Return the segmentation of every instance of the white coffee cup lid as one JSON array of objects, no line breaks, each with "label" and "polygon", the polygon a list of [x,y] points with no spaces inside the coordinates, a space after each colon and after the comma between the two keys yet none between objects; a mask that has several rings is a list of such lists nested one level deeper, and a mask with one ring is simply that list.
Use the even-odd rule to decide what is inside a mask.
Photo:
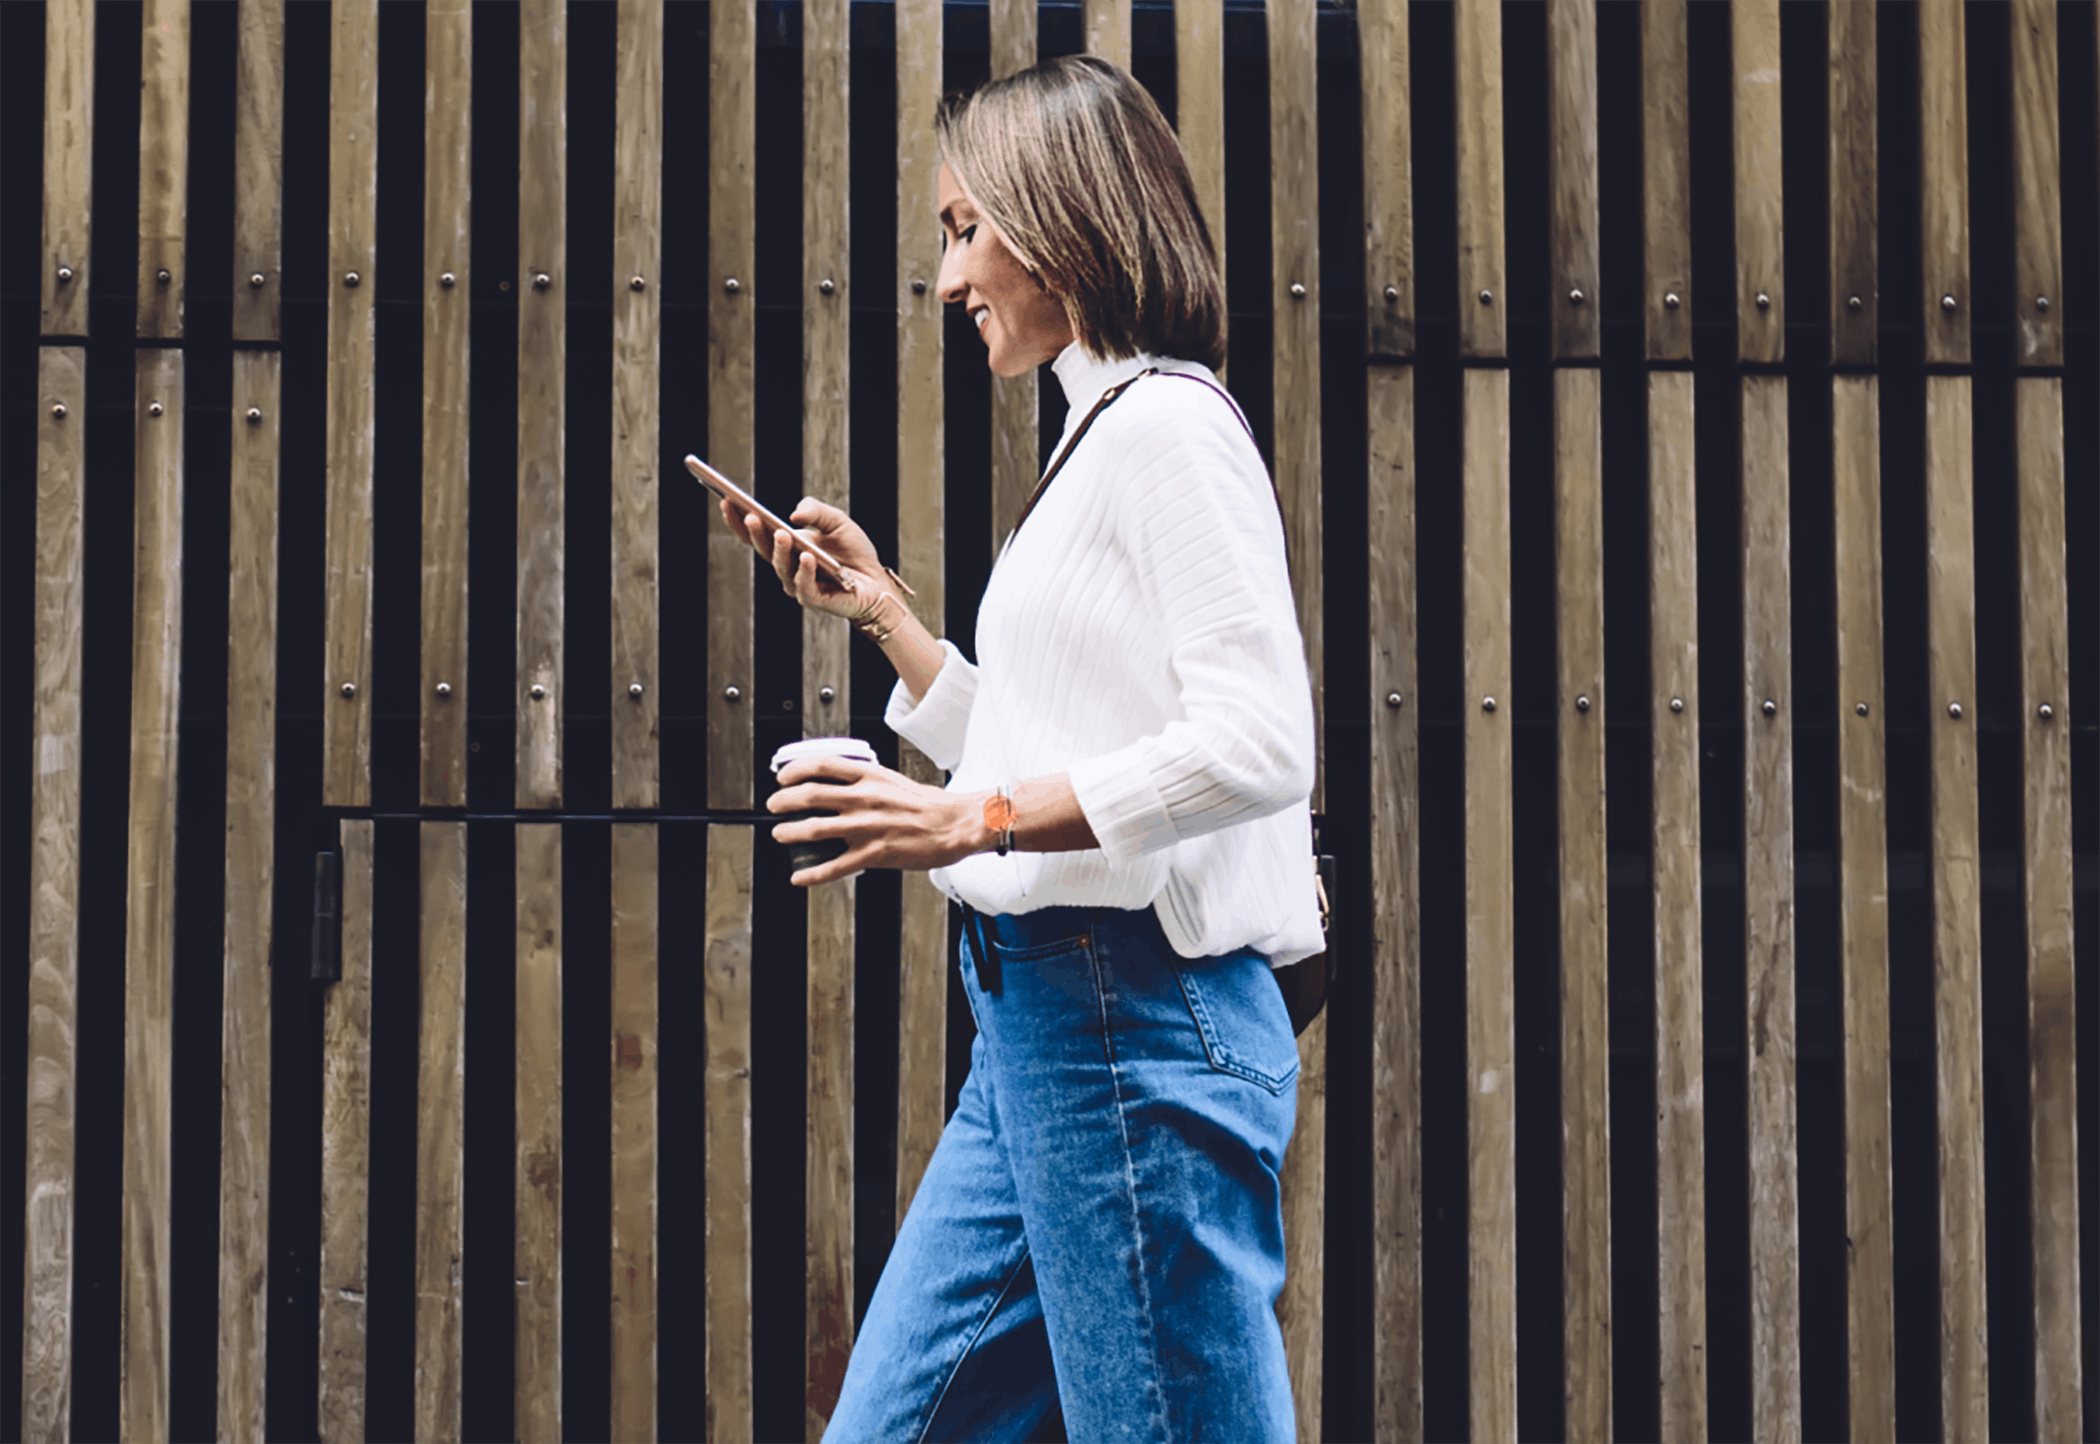
[{"label": "white coffee cup lid", "polygon": [[803,758],[829,756],[845,758],[874,764],[880,762],[872,746],[861,739],[850,737],[824,737],[806,739],[781,746],[773,756],[770,766],[775,775],[792,763]]}]

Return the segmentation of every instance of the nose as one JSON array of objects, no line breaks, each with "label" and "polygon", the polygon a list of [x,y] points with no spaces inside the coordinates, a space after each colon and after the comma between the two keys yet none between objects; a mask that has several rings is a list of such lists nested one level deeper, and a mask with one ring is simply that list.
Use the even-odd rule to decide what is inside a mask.
[{"label": "nose", "polygon": [[965,247],[951,240],[944,251],[936,283],[936,294],[943,303],[952,304],[960,303],[964,299],[967,288],[962,276],[962,261]]}]

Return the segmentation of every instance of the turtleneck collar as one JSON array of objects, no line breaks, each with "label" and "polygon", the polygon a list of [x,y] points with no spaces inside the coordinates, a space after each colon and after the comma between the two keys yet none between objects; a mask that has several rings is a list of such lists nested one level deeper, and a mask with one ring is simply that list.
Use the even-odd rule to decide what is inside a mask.
[{"label": "turtleneck collar", "polygon": [[1127,358],[1114,359],[1098,357],[1086,351],[1075,339],[1052,361],[1052,368],[1066,397],[1070,419],[1082,418],[1109,388],[1136,375],[1147,367],[1156,364],[1158,358],[1146,353]]}]

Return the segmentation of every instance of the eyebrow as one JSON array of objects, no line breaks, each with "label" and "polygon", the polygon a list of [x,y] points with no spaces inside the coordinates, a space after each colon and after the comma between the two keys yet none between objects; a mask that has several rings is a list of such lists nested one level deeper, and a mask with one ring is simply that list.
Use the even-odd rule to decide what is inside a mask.
[{"label": "eyebrow", "polygon": [[[942,224],[950,229],[956,229],[956,224],[954,212],[958,202],[953,202],[942,207],[938,213],[938,217]],[[969,203],[966,197],[961,197],[957,199],[962,206],[968,207]]]}]

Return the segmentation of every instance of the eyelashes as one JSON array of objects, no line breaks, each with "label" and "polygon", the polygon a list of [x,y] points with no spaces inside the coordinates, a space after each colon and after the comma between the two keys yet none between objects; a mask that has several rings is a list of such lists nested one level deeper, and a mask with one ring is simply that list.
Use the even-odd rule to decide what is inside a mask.
[{"label": "eyelashes", "polygon": [[[960,230],[955,237],[954,244],[965,244],[971,241],[978,228],[978,223],[973,223]],[[942,250],[944,255],[950,243],[944,233],[942,239]]]}]

